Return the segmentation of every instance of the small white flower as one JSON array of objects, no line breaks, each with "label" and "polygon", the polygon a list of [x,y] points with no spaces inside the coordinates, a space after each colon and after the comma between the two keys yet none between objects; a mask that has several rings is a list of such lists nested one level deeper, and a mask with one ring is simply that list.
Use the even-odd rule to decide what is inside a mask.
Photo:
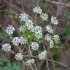
[{"label": "small white flower", "polygon": [[57,25],[58,23],[58,22],[57,18],[52,16],[51,21],[52,24]]},{"label": "small white flower", "polygon": [[38,39],[42,38],[42,33],[38,32],[40,33],[36,32],[35,35],[36,38]]},{"label": "small white flower", "polygon": [[19,29],[20,32],[25,32],[26,28],[26,26],[22,25],[24,26],[20,26]]},{"label": "small white flower", "polygon": [[30,31],[34,32],[34,28],[33,23],[31,20],[27,20],[29,21],[25,23],[25,25]]},{"label": "small white flower", "polygon": [[33,50],[38,50],[39,46],[40,45],[36,42],[32,42],[31,47]]},{"label": "small white flower", "polygon": [[28,60],[27,60],[26,64],[31,65],[35,63],[35,60],[34,59],[30,59]]},{"label": "small white flower", "polygon": [[39,39],[42,38],[42,27],[40,26],[36,26],[34,30],[35,36],[35,37]]},{"label": "small white flower", "polygon": [[11,42],[14,44],[12,45],[18,46],[20,42],[20,41],[19,37],[14,37]]},{"label": "small white flower", "polygon": [[51,41],[51,35],[47,34],[46,36],[45,34],[45,41],[46,39],[48,43],[49,42]]},{"label": "small white flower", "polygon": [[7,52],[11,51],[11,45],[6,43],[2,45],[2,50],[6,51]]},{"label": "small white flower", "polygon": [[43,13],[42,12],[42,9],[38,6],[34,8],[33,7],[33,12],[39,14]]},{"label": "small white flower", "polygon": [[53,30],[51,26],[49,25],[46,26],[46,31],[50,32],[48,33],[53,33]]},{"label": "small white flower", "polygon": [[59,35],[54,35],[53,38],[54,41],[57,45],[60,41],[60,39]]},{"label": "small white flower", "polygon": [[42,51],[38,56],[39,59],[41,60],[46,58],[47,51]]},{"label": "small white flower", "polygon": [[50,48],[53,48],[54,47],[54,43],[52,39],[49,44],[50,44]]},{"label": "small white flower", "polygon": [[24,11],[22,14],[21,13],[19,17],[21,21],[23,21],[27,22],[28,20],[28,16],[29,18],[28,13],[27,15]]},{"label": "small white flower", "polygon": [[36,26],[34,32],[42,33],[42,27],[40,26]]},{"label": "small white flower", "polygon": [[35,23],[31,22],[33,21],[29,19],[26,23],[29,23],[33,25]]},{"label": "small white flower", "polygon": [[6,31],[9,35],[14,34],[12,33],[16,30],[15,29],[12,25],[8,25],[8,27],[6,27]]},{"label": "small white flower", "polygon": [[43,12],[40,16],[43,20],[47,21],[48,19],[48,14],[44,13]]},{"label": "small white flower", "polygon": [[20,43],[22,44],[26,44],[27,40],[26,38],[21,36],[20,39]]},{"label": "small white flower", "polygon": [[15,59],[18,60],[23,60],[23,56],[22,53],[18,53],[15,55]]}]

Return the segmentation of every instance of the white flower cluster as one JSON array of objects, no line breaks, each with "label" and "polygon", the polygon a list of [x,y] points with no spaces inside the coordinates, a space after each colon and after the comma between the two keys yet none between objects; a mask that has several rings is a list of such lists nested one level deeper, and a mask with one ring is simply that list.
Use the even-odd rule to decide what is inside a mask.
[{"label": "white flower cluster", "polygon": [[20,42],[20,44],[26,44],[27,40],[26,38],[21,36],[22,37],[14,37],[11,42],[14,44],[12,45],[18,46]]},{"label": "white flower cluster", "polygon": [[44,13],[43,12],[40,16],[43,20],[47,21],[48,19],[48,14]]},{"label": "white flower cluster", "polygon": [[29,15],[24,12],[22,14],[21,13],[19,17],[21,21],[23,21],[27,22],[28,20]]},{"label": "white flower cluster", "polygon": [[33,12],[41,15],[40,16],[43,20],[47,21],[45,20],[48,20],[48,15],[47,14],[42,12],[42,9],[38,6],[34,8],[33,7]]},{"label": "white flower cluster", "polygon": [[7,52],[11,51],[11,45],[7,43],[6,43],[2,45],[2,50],[6,51]]},{"label": "white flower cluster", "polygon": [[14,37],[11,42],[14,44],[12,45],[18,46],[20,42],[20,41],[19,37]]},{"label": "white flower cluster", "polygon": [[19,29],[20,32],[25,32],[26,28],[26,26],[22,25],[24,26],[20,26]]},{"label": "white flower cluster", "polygon": [[50,42],[52,38],[51,39],[51,35],[47,34],[46,36],[45,34],[45,40],[47,40],[47,42]]},{"label": "white flower cluster", "polygon": [[34,28],[32,20],[28,20],[25,24],[25,25],[30,31],[34,32]]},{"label": "white flower cluster", "polygon": [[[20,18],[21,20],[23,19],[23,21],[25,21],[25,25],[24,26],[20,26],[19,30],[20,30],[20,32],[24,32],[25,31],[25,27],[27,27],[27,29],[35,33],[35,37],[38,39],[42,38],[42,27],[41,26],[34,26],[32,20],[30,20],[28,16],[24,17],[24,15],[20,15],[20,17],[24,17],[24,18],[22,18],[22,19]],[[26,20],[24,20],[24,18],[27,19],[27,21]],[[25,14],[25,13],[24,14]],[[28,17],[28,18],[27,18]]]},{"label": "white flower cluster", "polygon": [[15,29],[12,25],[8,25],[8,27],[6,27],[6,31],[9,35],[14,34],[12,33],[16,30]]},{"label": "white flower cluster", "polygon": [[19,19],[20,17],[20,20],[25,22],[25,25],[20,27],[19,30],[23,32],[25,29],[26,26],[27,28],[28,29],[33,32],[34,32],[34,28],[32,20],[29,18],[30,16],[24,12],[25,13],[20,14]]},{"label": "white flower cluster", "polygon": [[33,50],[38,50],[39,46],[40,45],[36,42],[32,42],[31,47]]},{"label": "white flower cluster", "polygon": [[38,6],[34,8],[33,7],[33,12],[39,14],[43,13],[42,12],[42,9]]},{"label": "white flower cluster", "polygon": [[35,60],[34,59],[31,59],[27,60],[26,64],[29,65],[30,65],[34,64]]},{"label": "white flower cluster", "polygon": [[49,44],[51,49],[52,48],[54,47],[54,43],[52,39]]},{"label": "white flower cluster", "polygon": [[47,51],[42,51],[38,56],[39,59],[41,60],[46,58]]},{"label": "white flower cluster", "polygon": [[36,38],[40,39],[41,37],[42,39],[42,27],[40,26],[36,26],[34,30]]},{"label": "white flower cluster", "polygon": [[22,44],[26,44],[27,43],[27,39],[26,38],[21,36],[20,39],[20,43]]},{"label": "white flower cluster", "polygon": [[22,53],[18,53],[15,55],[15,59],[18,60],[23,60],[23,56]]},{"label": "white flower cluster", "polygon": [[52,16],[51,21],[52,24],[57,25],[58,23],[58,22],[57,18]]},{"label": "white flower cluster", "polygon": [[59,35],[55,35],[54,34],[53,39],[55,43],[59,43],[60,42],[60,38]]},{"label": "white flower cluster", "polygon": [[53,33],[53,30],[51,26],[49,25],[46,26],[46,31],[50,32],[48,33]]}]

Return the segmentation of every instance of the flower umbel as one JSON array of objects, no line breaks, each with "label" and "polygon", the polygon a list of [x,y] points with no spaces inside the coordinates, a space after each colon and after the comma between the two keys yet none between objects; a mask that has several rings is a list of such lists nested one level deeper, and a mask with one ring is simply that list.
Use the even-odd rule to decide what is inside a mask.
[{"label": "flower umbel", "polygon": [[48,14],[44,13],[43,12],[40,16],[43,20],[47,21],[48,19]]},{"label": "flower umbel", "polygon": [[53,33],[53,30],[51,26],[49,25],[46,26],[46,31],[50,32],[48,33]]},{"label": "flower umbel", "polygon": [[9,35],[14,34],[12,33],[16,30],[15,29],[12,25],[8,25],[8,27],[6,27],[6,31]]},{"label": "flower umbel", "polygon": [[27,20],[29,21],[25,23],[25,25],[27,28],[28,29],[33,32],[34,32],[34,28],[33,23],[31,20]]},{"label": "flower umbel", "polygon": [[52,24],[57,25],[58,23],[58,22],[57,18],[52,16],[51,21]]},{"label": "flower umbel", "polygon": [[36,42],[32,42],[31,47],[33,50],[38,50],[39,46],[40,45]]},{"label": "flower umbel", "polygon": [[26,26],[24,25],[19,27],[19,31],[24,33],[26,29]]},{"label": "flower umbel", "polygon": [[41,60],[46,58],[47,51],[42,51],[38,56],[39,59]]},{"label": "flower umbel", "polygon": [[11,51],[11,45],[7,43],[6,43],[2,45],[2,50],[6,51],[7,52]]},{"label": "flower umbel", "polygon": [[46,39],[48,43],[49,42],[51,41],[51,35],[47,34],[46,36],[45,34],[45,41]]},{"label": "flower umbel", "polygon": [[60,39],[59,35],[54,35],[53,38],[54,41],[57,45],[60,41]]},{"label": "flower umbel", "polygon": [[27,40],[26,38],[21,36],[20,39],[20,43],[22,44],[26,44]]},{"label": "flower umbel", "polygon": [[36,26],[34,30],[35,36],[37,39],[43,38],[42,37],[42,27],[40,26]]},{"label": "flower umbel", "polygon": [[50,44],[50,48],[53,48],[54,47],[54,43],[52,39],[49,44]]},{"label": "flower umbel", "polygon": [[15,59],[18,60],[23,60],[23,56],[22,53],[18,53],[15,55]]},{"label": "flower umbel", "polygon": [[29,65],[30,65],[34,64],[35,60],[33,59],[29,59],[29,61],[28,59],[26,63]]},{"label": "flower umbel", "polygon": [[19,37],[14,37],[11,42],[14,44],[12,45],[18,46],[20,42],[20,41]]},{"label": "flower umbel", "polygon": [[29,18],[28,13],[27,15],[24,11],[22,14],[21,13],[19,17],[21,21],[23,21],[27,22],[28,20],[28,16]]},{"label": "flower umbel", "polygon": [[34,8],[33,7],[33,12],[39,14],[43,13],[42,12],[42,9],[38,6]]}]

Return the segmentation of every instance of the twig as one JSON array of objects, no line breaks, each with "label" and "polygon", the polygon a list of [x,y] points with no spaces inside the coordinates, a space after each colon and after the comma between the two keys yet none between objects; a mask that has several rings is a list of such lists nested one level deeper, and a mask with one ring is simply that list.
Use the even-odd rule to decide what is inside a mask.
[{"label": "twig", "polygon": [[[45,59],[45,60],[56,63],[65,67],[69,69],[70,69],[68,66],[60,62],[53,60],[49,59]],[[30,58],[37,58],[38,60],[38,57],[37,56],[33,56],[25,55],[25,57]]]},{"label": "twig", "polygon": [[20,0],[22,6],[22,10],[24,13],[24,8],[22,0]]},{"label": "twig", "polygon": [[70,3],[62,3],[54,1],[46,0],[44,1],[46,2],[58,5],[63,5],[67,7],[70,7]]},{"label": "twig", "polygon": [[20,11],[21,12],[23,11],[21,10],[17,7],[16,7],[5,0],[2,0],[11,7],[12,7]]}]

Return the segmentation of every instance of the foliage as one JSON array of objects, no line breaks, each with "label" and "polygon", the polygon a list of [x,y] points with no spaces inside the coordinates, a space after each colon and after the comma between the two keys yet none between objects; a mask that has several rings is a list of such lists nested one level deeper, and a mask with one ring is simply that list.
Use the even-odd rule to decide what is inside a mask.
[{"label": "foliage", "polygon": [[[22,68],[22,64],[19,62],[20,63],[16,62],[10,62],[12,63],[8,62],[4,62],[0,61],[0,70],[21,70]],[[5,65],[4,66],[4,64],[5,64]]]},{"label": "foliage", "polygon": [[1,55],[0,62],[0,70],[21,70],[22,68],[22,63],[20,62],[14,61],[12,62],[7,60],[7,59],[5,55]]},{"label": "foliage", "polygon": [[63,29],[63,34],[66,36],[70,36],[70,28],[68,27],[67,27]]},{"label": "foliage", "polygon": [[7,41],[11,38],[10,37],[6,32],[2,31],[0,31],[0,40],[3,41]]}]

